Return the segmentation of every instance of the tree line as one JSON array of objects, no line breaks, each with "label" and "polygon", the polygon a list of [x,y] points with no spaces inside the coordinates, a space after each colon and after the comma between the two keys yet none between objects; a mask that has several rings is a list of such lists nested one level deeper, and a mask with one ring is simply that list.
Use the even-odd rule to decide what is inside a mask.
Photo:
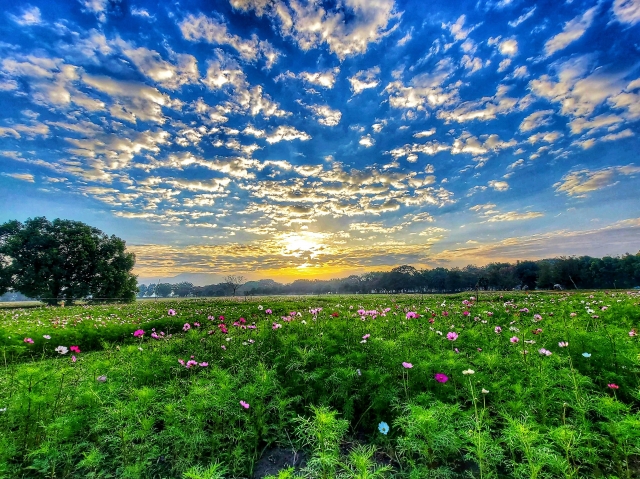
[{"label": "tree line", "polygon": [[237,293],[247,295],[307,294],[400,293],[447,293],[471,290],[595,289],[632,288],[640,285],[640,252],[635,255],[627,254],[616,257],[595,258],[587,256],[546,259],[536,261],[496,262],[481,267],[472,265],[461,268],[439,268],[419,270],[409,265],[400,266],[386,272],[374,272],[328,280],[312,280],[300,279],[288,284],[283,284],[269,279],[246,282],[235,289],[228,281],[204,286],[195,286],[188,281],[175,284],[165,283],[139,286],[139,297],[166,297],[171,295],[182,297],[226,296]]}]

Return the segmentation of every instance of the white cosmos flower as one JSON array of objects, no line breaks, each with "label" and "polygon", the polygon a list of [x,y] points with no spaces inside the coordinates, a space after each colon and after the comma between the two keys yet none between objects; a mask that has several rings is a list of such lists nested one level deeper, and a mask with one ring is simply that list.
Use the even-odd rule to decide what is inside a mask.
[{"label": "white cosmos flower", "polygon": [[467,370],[462,371],[463,375],[471,375],[475,373],[475,371],[471,369],[467,369]]},{"label": "white cosmos flower", "polygon": [[57,346],[59,347],[55,348],[55,351],[62,355],[67,354],[68,352],[68,348],[64,346]]}]

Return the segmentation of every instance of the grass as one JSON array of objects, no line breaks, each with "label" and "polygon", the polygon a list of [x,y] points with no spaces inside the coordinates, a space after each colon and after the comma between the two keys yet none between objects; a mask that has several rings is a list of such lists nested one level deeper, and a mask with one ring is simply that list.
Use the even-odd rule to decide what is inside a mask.
[{"label": "grass", "polygon": [[[274,477],[343,478],[592,478],[631,478],[640,476],[640,344],[635,332],[640,325],[640,296],[637,292],[519,293],[481,293],[479,302],[471,294],[448,296],[335,296],[284,298],[256,298],[249,301],[195,300],[139,302],[127,305],[104,305],[0,310],[0,478],[253,478],[265,452],[275,447],[298,451],[306,457],[306,465],[296,470],[285,468]],[[56,353],[57,346],[77,346],[81,352]]]}]

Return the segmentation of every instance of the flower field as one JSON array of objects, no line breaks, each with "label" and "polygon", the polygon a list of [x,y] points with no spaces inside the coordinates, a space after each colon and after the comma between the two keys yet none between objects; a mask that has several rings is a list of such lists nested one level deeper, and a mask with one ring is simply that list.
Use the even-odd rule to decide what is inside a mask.
[{"label": "flower field", "polygon": [[504,293],[471,293],[451,296],[387,295],[268,297],[239,300],[140,301],[134,304],[0,309],[0,478],[179,478],[198,479],[272,477],[341,478],[640,478],[640,293],[618,292]]}]

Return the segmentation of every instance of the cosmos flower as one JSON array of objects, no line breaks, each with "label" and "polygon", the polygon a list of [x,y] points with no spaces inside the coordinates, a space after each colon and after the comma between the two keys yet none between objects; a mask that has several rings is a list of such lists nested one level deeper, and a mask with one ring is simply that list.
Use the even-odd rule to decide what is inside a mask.
[{"label": "cosmos flower", "polygon": [[32,338],[24,338],[24,342],[29,344],[33,344],[34,342]]},{"label": "cosmos flower", "polygon": [[102,383],[106,382],[107,378],[106,375],[102,375],[100,376],[99,376],[95,379],[99,382],[104,382]]},{"label": "cosmos flower", "polygon": [[566,341],[563,341],[558,343],[558,346],[562,348],[570,346],[568,345],[570,344]]},{"label": "cosmos flower", "polygon": [[133,334],[134,337],[141,337],[145,334],[144,330],[140,329],[137,329]]},{"label": "cosmos flower", "polygon": [[176,315],[176,311],[173,309],[169,309],[167,314],[170,316],[174,316]]},{"label": "cosmos flower", "polygon": [[616,390],[619,389],[619,386],[614,383],[611,383],[606,385],[611,389],[612,389]]},{"label": "cosmos flower", "polygon": [[78,346],[70,346],[69,348],[72,352],[76,353],[80,353],[81,351]]},{"label": "cosmos flower", "polygon": [[47,334],[43,335],[43,338],[48,340],[52,338],[51,337],[50,335],[45,335]]},{"label": "cosmos flower", "polygon": [[515,337],[511,337],[510,340],[511,343],[517,343],[519,342],[519,338],[514,336]]},{"label": "cosmos flower", "polygon": [[472,375],[476,372],[475,371],[471,369],[469,369],[462,371],[462,374],[465,375]]},{"label": "cosmos flower", "polygon": [[68,348],[64,346],[57,346],[59,347],[55,348],[55,351],[62,355],[67,354],[68,352]]},{"label": "cosmos flower", "polygon": [[383,422],[380,422],[378,426],[379,432],[380,432],[386,436],[390,429],[388,424],[386,422],[382,421]]},{"label": "cosmos flower", "polygon": [[412,363],[404,362],[403,361],[402,365],[404,368],[409,369],[413,367]]},{"label": "cosmos flower", "polygon": [[250,408],[250,405],[246,402],[242,400],[239,403],[243,408],[248,409]]},{"label": "cosmos flower", "polygon": [[458,334],[454,332],[448,332],[446,338],[451,341],[454,341],[458,338]]},{"label": "cosmos flower", "polygon": [[585,352],[581,354],[583,355],[582,356],[586,358],[587,358],[591,357],[591,353]]},{"label": "cosmos flower", "polygon": [[449,378],[445,374],[441,373],[436,373],[434,376],[435,380],[441,383],[445,383],[447,382]]}]

